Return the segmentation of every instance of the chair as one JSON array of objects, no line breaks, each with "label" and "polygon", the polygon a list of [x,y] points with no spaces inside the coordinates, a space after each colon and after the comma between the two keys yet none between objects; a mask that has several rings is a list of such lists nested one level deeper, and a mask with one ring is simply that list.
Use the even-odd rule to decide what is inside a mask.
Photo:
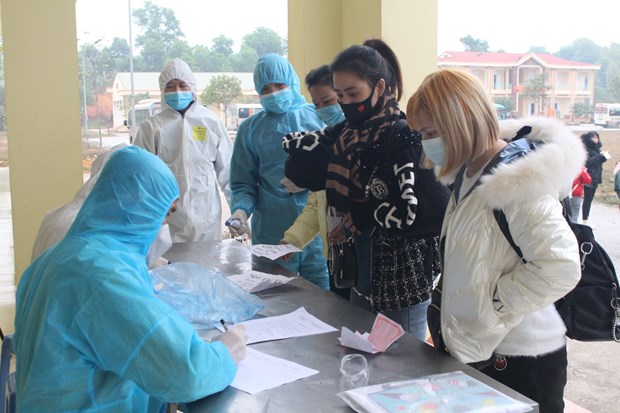
[{"label": "chair", "polygon": [[11,358],[14,354],[13,339],[13,334],[8,334],[3,339],[2,344],[0,366],[0,413],[15,413],[16,406],[15,395],[15,380],[14,373],[9,373]]}]

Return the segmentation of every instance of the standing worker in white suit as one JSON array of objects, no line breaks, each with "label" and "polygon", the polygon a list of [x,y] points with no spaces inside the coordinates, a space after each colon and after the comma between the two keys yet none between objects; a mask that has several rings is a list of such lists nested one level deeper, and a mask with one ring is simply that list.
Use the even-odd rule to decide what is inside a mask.
[{"label": "standing worker in white suit", "polygon": [[221,201],[216,181],[230,204],[229,175],[230,161],[233,147],[224,124],[216,114],[199,103],[197,97],[197,87],[195,77],[187,63],[179,59],[172,59],[166,63],[159,77],[159,84],[162,96],[162,112],[148,118],[141,123],[133,143],[156,155],[164,161],[172,171],[177,180],[180,191],[180,197],[175,214],[168,220],[173,242],[220,240],[222,236],[221,217]]}]

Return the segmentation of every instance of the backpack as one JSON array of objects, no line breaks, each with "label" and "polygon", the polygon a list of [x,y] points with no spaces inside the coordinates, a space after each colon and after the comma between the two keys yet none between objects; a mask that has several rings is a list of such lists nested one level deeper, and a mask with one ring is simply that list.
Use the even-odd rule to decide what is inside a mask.
[{"label": "backpack", "polygon": [[[611,341],[620,342],[620,287],[613,263],[604,248],[596,241],[591,227],[566,220],[578,241],[581,264],[581,277],[576,287],[562,298],[555,302],[556,309],[562,318],[566,326],[566,335],[572,339],[582,341]],[[500,210],[494,210],[495,218],[503,234],[524,264],[525,262],[521,251],[510,234],[505,214]],[[562,203],[565,211],[570,209],[570,204],[566,208],[567,199],[563,199]]]}]

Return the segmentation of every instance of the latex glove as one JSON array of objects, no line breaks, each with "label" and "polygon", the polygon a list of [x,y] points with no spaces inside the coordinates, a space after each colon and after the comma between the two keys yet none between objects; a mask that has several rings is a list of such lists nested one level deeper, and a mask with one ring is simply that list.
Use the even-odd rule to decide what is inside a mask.
[{"label": "latex glove", "polygon": [[305,191],[305,189],[297,187],[292,181],[285,177],[285,178],[280,181],[280,182],[285,188],[289,193],[296,193]]},{"label": "latex glove", "polygon": [[218,336],[214,337],[212,341],[220,341],[227,347],[235,363],[237,364],[245,358],[246,354],[246,344],[248,337],[244,325],[236,325]]},{"label": "latex glove", "polygon": [[229,227],[229,230],[233,236],[240,236],[248,232],[248,228],[247,221],[247,217],[246,213],[242,210],[238,209],[225,221],[225,225]]}]

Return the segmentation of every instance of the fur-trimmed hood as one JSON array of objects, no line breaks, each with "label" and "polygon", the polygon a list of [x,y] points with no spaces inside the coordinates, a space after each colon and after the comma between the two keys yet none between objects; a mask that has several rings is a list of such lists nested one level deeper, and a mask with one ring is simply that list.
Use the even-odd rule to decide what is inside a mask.
[{"label": "fur-trimmed hood", "polygon": [[573,180],[580,172],[586,158],[586,152],[581,139],[560,121],[542,117],[532,117],[514,120],[500,121],[500,138],[509,141],[523,126],[531,126],[533,131],[526,137],[530,141],[545,143],[521,157],[511,162],[502,163],[493,169],[492,173],[481,178],[481,183],[477,190],[491,209],[501,209],[508,205],[524,202],[528,199],[535,199],[547,194],[551,194],[559,199],[569,195]]}]

